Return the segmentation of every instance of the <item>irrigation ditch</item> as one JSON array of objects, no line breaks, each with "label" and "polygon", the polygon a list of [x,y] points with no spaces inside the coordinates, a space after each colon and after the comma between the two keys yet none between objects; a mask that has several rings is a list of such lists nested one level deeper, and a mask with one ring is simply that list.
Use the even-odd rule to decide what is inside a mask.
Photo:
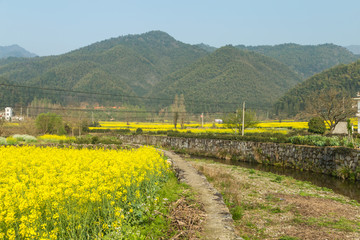
[{"label": "irrigation ditch", "polygon": [[297,145],[284,143],[258,142],[248,142],[214,139],[206,139],[171,137],[165,136],[142,135],[118,135],[123,142],[163,147],[180,152],[199,156],[220,158],[221,159],[230,159],[234,161],[252,162],[301,170],[306,170],[318,173],[326,174],[345,179],[360,180],[360,150],[342,147],[324,147]]}]

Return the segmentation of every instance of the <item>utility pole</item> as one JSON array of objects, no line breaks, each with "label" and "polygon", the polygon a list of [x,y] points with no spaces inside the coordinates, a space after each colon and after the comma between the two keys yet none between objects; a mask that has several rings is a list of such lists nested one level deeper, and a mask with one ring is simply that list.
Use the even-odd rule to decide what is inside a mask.
[{"label": "utility pole", "polygon": [[244,130],[245,116],[245,101],[243,102],[243,106],[242,121],[242,136],[244,136]]},{"label": "utility pole", "polygon": [[201,115],[202,122],[201,126],[203,127],[203,112]]}]

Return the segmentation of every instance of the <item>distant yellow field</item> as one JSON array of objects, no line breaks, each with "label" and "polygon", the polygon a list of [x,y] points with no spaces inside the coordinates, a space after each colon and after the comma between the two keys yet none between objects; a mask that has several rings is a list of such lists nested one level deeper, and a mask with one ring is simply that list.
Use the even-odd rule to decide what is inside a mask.
[{"label": "distant yellow field", "polygon": [[[137,128],[141,128],[144,132],[155,131],[161,131],[176,130],[182,132],[203,133],[234,133],[234,130],[228,128],[223,124],[208,123],[203,125],[201,128],[201,124],[185,124],[183,130],[178,123],[177,129],[175,129],[173,124],[167,123],[158,123],[136,122],[112,122],[102,121],[104,122],[99,122],[101,126],[99,127],[90,127],[90,129],[110,129],[114,130],[121,129],[129,129],[132,131],[136,131]],[[256,128],[247,129],[244,131],[250,133],[257,132],[276,132],[286,134],[289,129],[307,129],[307,122],[293,122],[287,121],[281,122],[277,122],[262,122],[258,124]]]},{"label": "distant yellow field", "polygon": [[[173,124],[169,123],[160,123],[138,122],[118,122],[100,121],[100,127],[90,127],[90,129],[129,129],[132,131],[136,131],[137,128],[141,128],[144,132],[155,131],[161,131],[176,130],[180,132],[186,132],[190,131],[193,133],[231,133],[235,132],[231,129],[226,128],[225,124],[209,123],[204,124],[202,128],[200,124],[193,123],[189,124],[185,124],[183,130],[179,124],[177,125],[177,129],[175,129]],[[246,132],[277,132],[285,134],[291,129],[308,129],[308,122],[298,122],[290,120],[285,120],[280,122],[278,121],[271,121],[261,122],[254,128],[250,129],[246,129]],[[358,123],[356,118],[352,118],[351,121],[355,128],[357,128]]]}]

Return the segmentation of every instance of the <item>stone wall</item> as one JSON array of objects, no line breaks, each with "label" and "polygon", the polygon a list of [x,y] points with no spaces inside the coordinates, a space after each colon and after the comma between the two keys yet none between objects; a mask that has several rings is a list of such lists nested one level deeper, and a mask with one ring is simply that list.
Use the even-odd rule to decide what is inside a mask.
[{"label": "stone wall", "polygon": [[202,156],[215,157],[240,161],[255,162],[304,170],[309,170],[315,172],[334,175],[340,177],[360,180],[360,150],[340,147],[326,147],[306,146],[289,144],[269,143],[247,142],[213,139],[179,138],[175,137],[143,135],[122,135],[118,137],[124,142],[164,147],[186,153]]}]

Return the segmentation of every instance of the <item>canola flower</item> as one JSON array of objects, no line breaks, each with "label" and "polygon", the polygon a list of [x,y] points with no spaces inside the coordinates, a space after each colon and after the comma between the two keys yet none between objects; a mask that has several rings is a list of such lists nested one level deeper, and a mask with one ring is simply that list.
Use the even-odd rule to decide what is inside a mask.
[{"label": "canola flower", "polygon": [[44,148],[33,146],[16,147],[12,146],[1,146],[0,154],[0,239],[92,239],[101,238],[106,234],[116,232],[120,234],[123,224],[135,221],[146,211],[146,206],[149,201],[154,201],[158,184],[166,178],[169,169],[167,164],[160,153],[153,148],[143,147],[136,150],[106,150],[72,149]]},{"label": "canola flower", "polygon": [[[175,129],[173,124],[167,123],[147,123],[129,122],[129,125],[125,122],[100,122],[101,127],[91,127],[88,129],[110,129],[114,130],[121,129],[128,129],[135,132],[137,128],[141,128],[144,132],[155,131],[162,131],[175,130],[181,132],[186,132],[190,130],[193,133],[234,133],[233,129],[228,129],[225,124],[210,123],[204,124],[202,128],[200,124],[195,124],[193,123],[184,125],[184,129],[179,128]],[[245,131],[250,133],[269,133],[267,132],[287,134],[286,128],[301,129],[308,129],[308,123],[304,122],[282,121],[283,122],[274,121],[272,122],[262,122],[257,125],[256,128],[250,129],[246,129]]]},{"label": "canola flower", "polygon": [[[167,130],[171,130],[175,129],[173,124],[171,123],[153,123],[139,122],[129,122],[129,124],[126,122],[112,122],[100,121],[99,123],[101,127],[91,127],[88,129],[123,129],[127,128],[132,130],[136,130],[137,128],[141,128],[144,130],[148,129],[157,130],[162,130],[166,131]],[[184,124],[185,128],[196,128],[201,127],[201,124],[196,124],[192,123],[190,124]],[[208,128],[213,127],[213,123],[208,123],[203,125],[203,127]],[[220,124],[215,124],[216,127],[222,127],[222,125]]]},{"label": "canola flower", "polygon": [[308,122],[297,122],[283,121],[281,122],[276,121],[272,122],[262,122],[257,125],[258,128],[285,128],[302,129],[307,129],[308,127]]},{"label": "canola flower", "polygon": [[[181,132],[186,132],[190,130],[193,133],[233,133],[234,131],[230,129],[227,129],[225,124],[210,123],[204,124],[202,128],[200,124],[193,123],[184,125],[184,129],[179,128],[175,129],[173,124],[169,123],[163,123],[131,122],[114,122],[100,121],[100,127],[91,127],[88,129],[109,129],[113,130],[124,129],[128,129],[135,132],[137,128],[141,128],[144,132],[155,131],[162,131],[175,130]],[[289,131],[286,129],[308,129],[308,122],[298,122],[291,120],[284,120],[280,122],[278,121],[266,121],[258,123],[255,128],[251,129],[246,129],[245,132],[258,133],[268,133],[268,132],[285,134]],[[357,118],[352,118],[351,121],[356,129],[358,124]],[[328,123],[325,123],[328,130],[329,128]]]},{"label": "canola flower", "polygon": [[44,134],[46,135],[39,136],[38,139],[42,140],[55,142],[64,141],[74,140],[77,138],[73,137],[69,137],[64,135],[58,135]]}]

